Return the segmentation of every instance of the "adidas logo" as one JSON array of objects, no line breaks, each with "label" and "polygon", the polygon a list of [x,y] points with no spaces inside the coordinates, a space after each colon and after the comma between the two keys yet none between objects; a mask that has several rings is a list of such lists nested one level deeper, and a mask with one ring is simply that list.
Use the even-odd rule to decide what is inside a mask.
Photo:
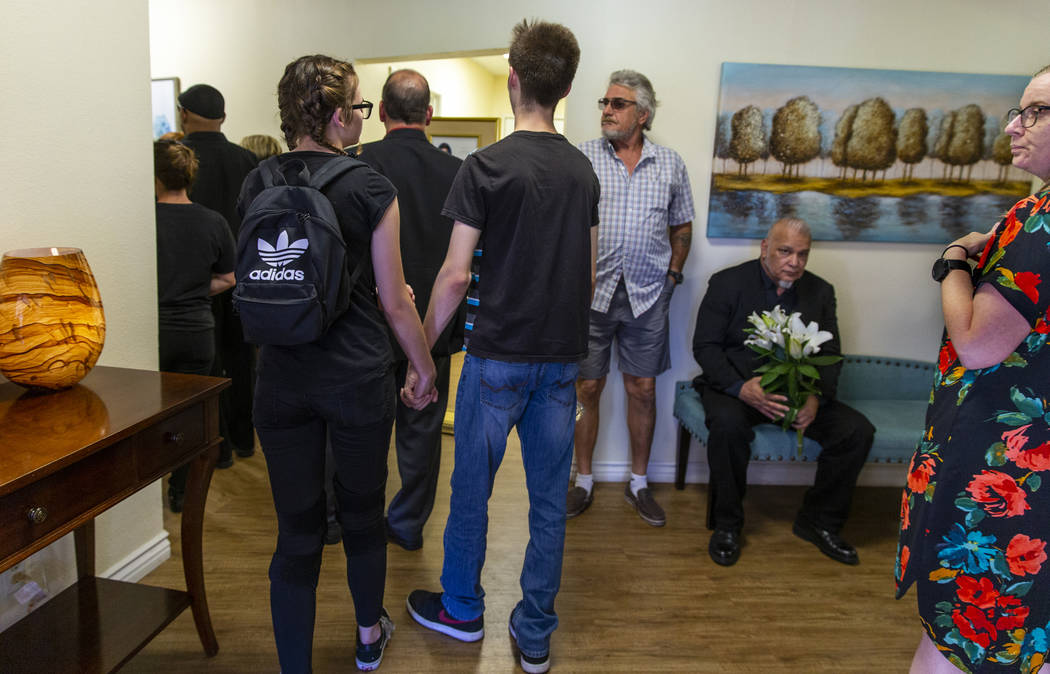
[{"label": "adidas logo", "polygon": [[287,231],[283,230],[278,237],[276,244],[272,245],[262,238],[258,239],[257,244],[258,252],[261,260],[272,268],[263,270],[255,269],[250,272],[249,277],[254,280],[281,281],[304,281],[304,271],[282,268],[302,256],[309,247],[309,239],[303,238],[290,243]]},{"label": "adidas logo", "polygon": [[289,243],[287,230],[283,230],[280,234],[275,245],[271,245],[262,238],[258,238],[258,250],[260,258],[271,267],[282,267],[302,256],[309,247],[309,241],[305,238]]}]

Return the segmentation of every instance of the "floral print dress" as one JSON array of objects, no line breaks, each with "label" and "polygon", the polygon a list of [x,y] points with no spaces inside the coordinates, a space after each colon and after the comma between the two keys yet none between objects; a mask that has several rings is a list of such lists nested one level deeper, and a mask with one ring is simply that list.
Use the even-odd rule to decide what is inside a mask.
[{"label": "floral print dress", "polygon": [[1050,640],[1050,571],[1046,550],[1050,535],[1050,346],[1045,345],[1050,334],[1050,288],[1044,281],[1050,278],[1050,189],[1020,201],[1002,218],[975,271],[975,285],[990,284],[1032,325],[1028,337],[1001,364],[971,371],[962,366],[946,333],[943,339],[923,436],[912,459],[902,501],[896,576],[898,599],[915,583],[921,621],[929,636],[949,661],[964,672],[1035,672],[1043,665]]}]

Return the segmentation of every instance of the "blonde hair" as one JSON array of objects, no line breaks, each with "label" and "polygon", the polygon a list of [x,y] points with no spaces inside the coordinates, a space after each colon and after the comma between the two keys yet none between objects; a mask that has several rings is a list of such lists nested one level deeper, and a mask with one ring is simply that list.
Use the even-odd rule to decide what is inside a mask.
[{"label": "blonde hair", "polygon": [[255,134],[244,137],[240,142],[240,145],[254,154],[260,161],[269,157],[276,155],[281,154],[281,149],[280,142],[275,138],[271,136],[263,134]]}]

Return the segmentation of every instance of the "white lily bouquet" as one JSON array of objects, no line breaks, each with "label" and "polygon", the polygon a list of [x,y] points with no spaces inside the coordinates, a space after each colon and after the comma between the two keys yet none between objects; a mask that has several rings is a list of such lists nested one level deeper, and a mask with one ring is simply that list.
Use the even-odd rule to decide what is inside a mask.
[{"label": "white lily bouquet", "polygon": [[[834,337],[830,332],[821,330],[815,320],[805,325],[798,311],[789,315],[778,305],[771,310],[763,311],[761,315],[754,312],[747,318],[752,327],[743,330],[750,335],[743,343],[767,361],[754,371],[761,376],[760,385],[765,392],[786,395],[789,410],[781,420],[783,430],[789,430],[809,395],[821,395],[817,383],[821,376],[816,367],[831,365],[843,358],[837,355],[818,356],[820,345]],[[803,446],[803,430],[797,430],[798,454],[801,458]]]}]

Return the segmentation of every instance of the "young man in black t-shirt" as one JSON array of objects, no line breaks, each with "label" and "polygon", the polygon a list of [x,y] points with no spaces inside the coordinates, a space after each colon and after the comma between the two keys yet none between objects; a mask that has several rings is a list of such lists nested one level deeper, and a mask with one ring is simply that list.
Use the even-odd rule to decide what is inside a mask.
[{"label": "young man in black t-shirt", "polygon": [[558,623],[553,604],[560,584],[565,526],[565,490],[572,458],[577,363],[587,352],[588,310],[594,275],[599,184],[588,159],[553,128],[555,104],[569,92],[580,54],[573,34],[560,24],[523,22],[515,27],[509,58],[508,90],[515,115],[515,133],[469,156],[457,176],[442,213],[455,221],[447,257],[435,283],[423,328],[432,344],[456,311],[470,282],[470,268],[475,248],[482,248],[476,314],[457,395],[455,453],[450,510],[444,538],[443,593],[415,590],[408,598],[409,613],[422,625],[466,642],[482,639],[484,605],[480,577],[485,555],[488,500],[511,427],[518,427],[530,501],[530,536],[521,577],[523,597],[509,617],[509,629],[521,652],[521,665],[526,672],[545,672],[549,667],[550,636]]}]

